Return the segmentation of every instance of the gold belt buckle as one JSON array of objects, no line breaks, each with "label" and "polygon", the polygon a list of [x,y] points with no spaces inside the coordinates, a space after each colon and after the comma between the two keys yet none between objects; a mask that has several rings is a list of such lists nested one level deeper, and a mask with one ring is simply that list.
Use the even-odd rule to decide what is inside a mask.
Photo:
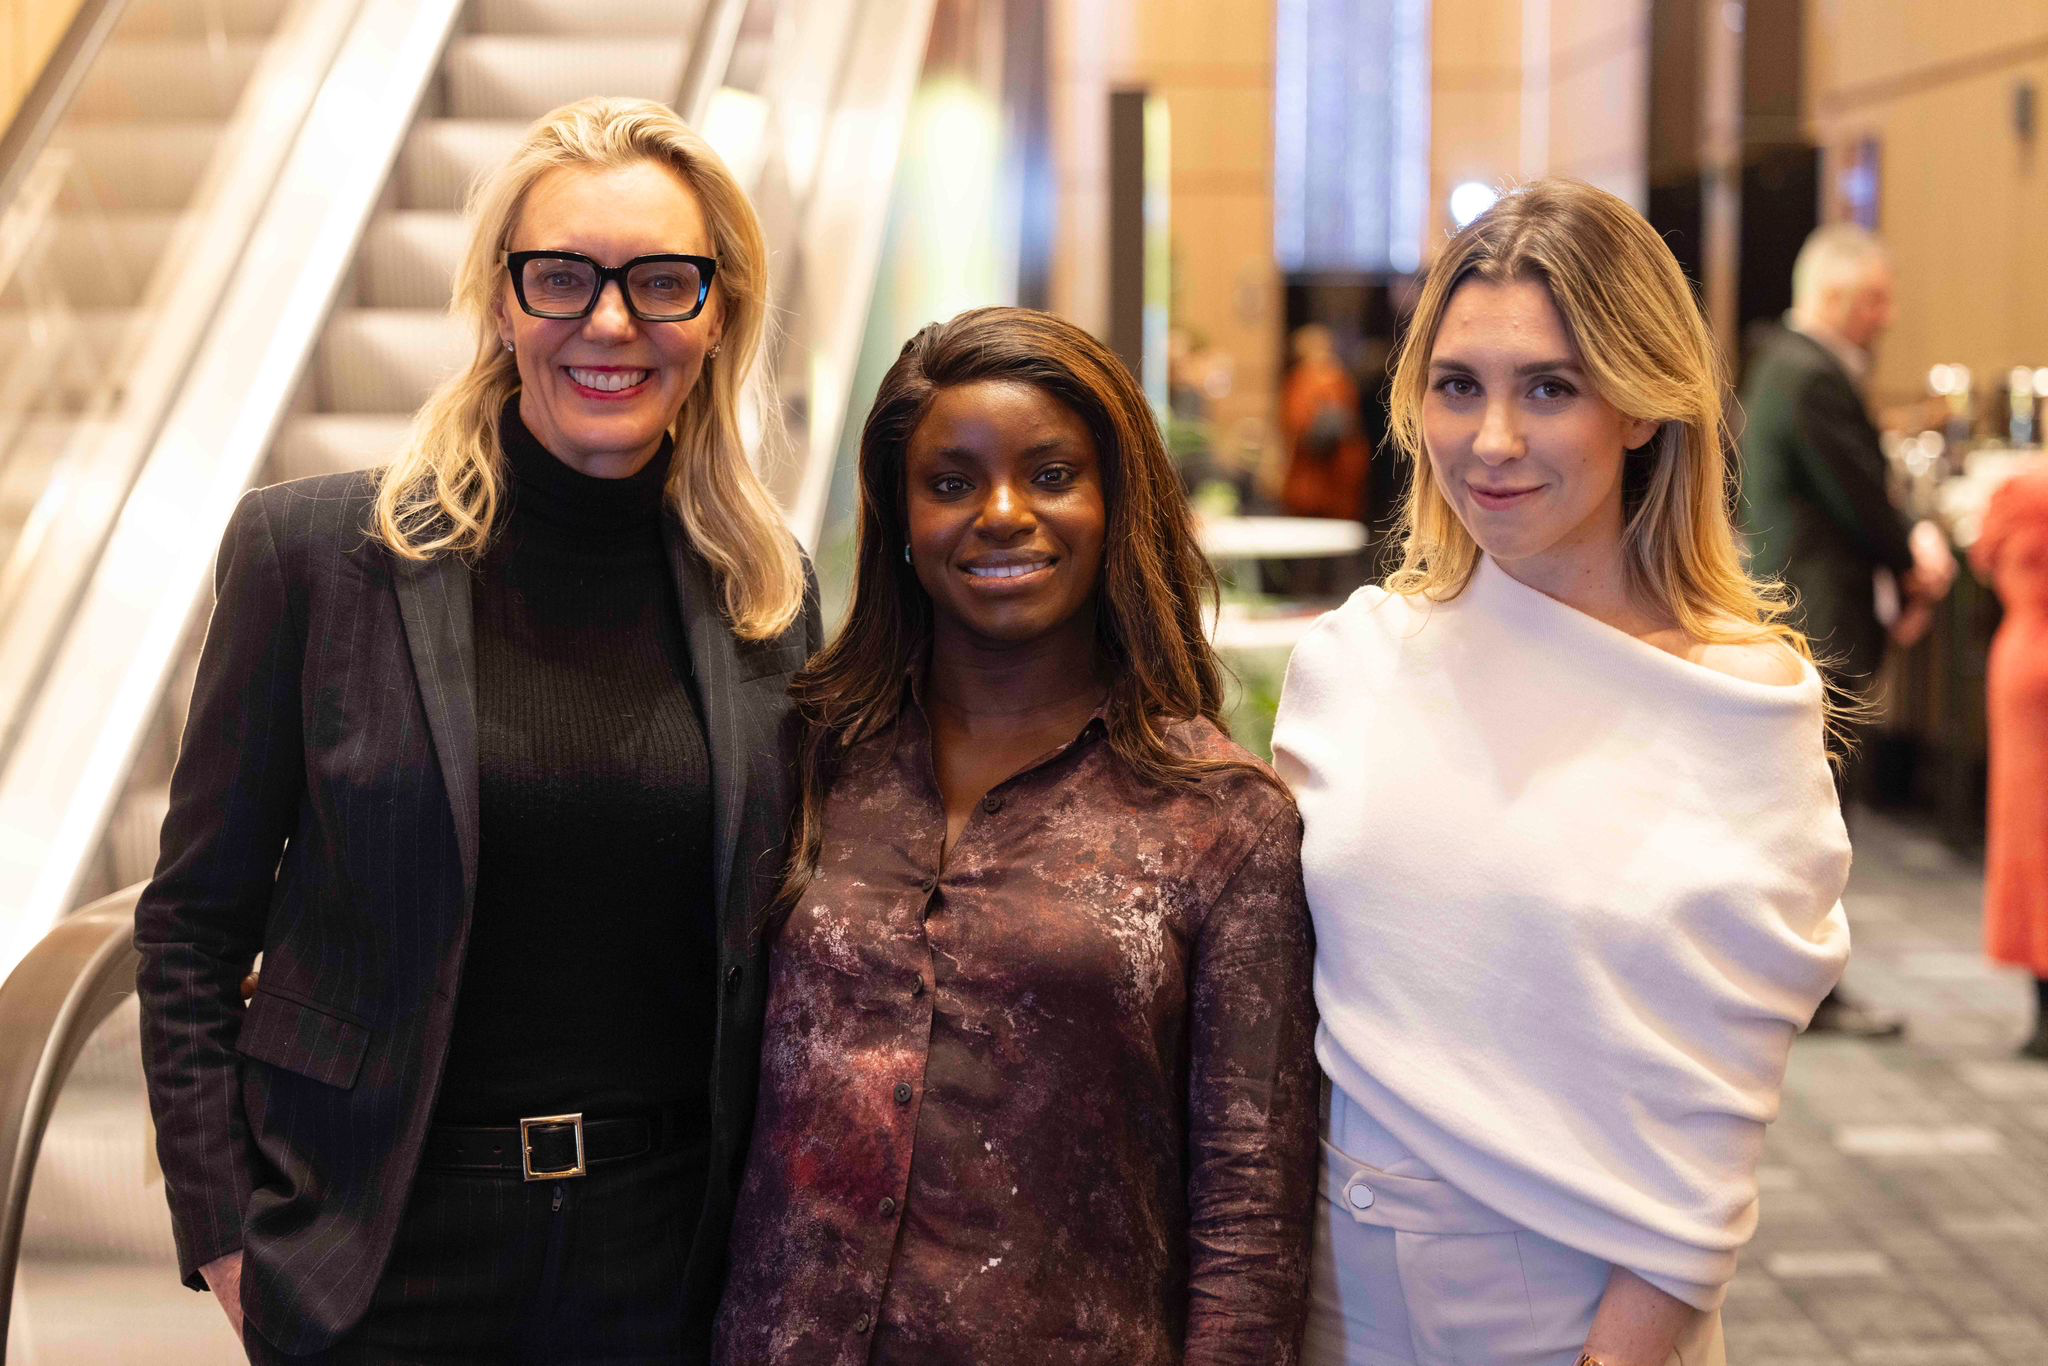
[{"label": "gold belt buckle", "polygon": [[[584,1177],[587,1173],[582,1112],[568,1114],[523,1118],[519,1122],[523,1178],[526,1182]],[[575,1147],[575,1161],[573,1166],[565,1169],[536,1171],[533,1165],[533,1132],[537,1127],[568,1126],[573,1128]]]}]

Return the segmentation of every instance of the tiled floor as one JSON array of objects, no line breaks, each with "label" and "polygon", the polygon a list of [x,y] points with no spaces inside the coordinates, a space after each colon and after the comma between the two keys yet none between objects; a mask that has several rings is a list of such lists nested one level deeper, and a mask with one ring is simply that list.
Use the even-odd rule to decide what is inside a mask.
[{"label": "tiled floor", "polygon": [[1911,1029],[1902,1043],[1865,1043],[1824,1036],[1805,1036],[1795,1046],[1782,1115],[1770,1132],[1764,1160],[1761,1225],[1725,1309],[1731,1362],[1746,1366],[1944,1366],[1949,1363],[2048,1363],[2048,1064],[2019,1060],[2012,1053],[2030,1018],[2032,987],[2025,975],[1992,968],[1979,952],[1981,863],[1960,858],[1908,825],[1872,818],[1857,825],[1857,865],[1846,902],[1856,942],[1849,980],[1859,998],[1907,1011]]}]

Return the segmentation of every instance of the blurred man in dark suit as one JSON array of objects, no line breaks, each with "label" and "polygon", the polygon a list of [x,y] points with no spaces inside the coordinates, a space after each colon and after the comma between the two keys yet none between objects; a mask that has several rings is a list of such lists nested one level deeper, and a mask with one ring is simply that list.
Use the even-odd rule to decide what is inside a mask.
[{"label": "blurred man in dark suit", "polygon": [[[1884,455],[1862,391],[1874,344],[1894,318],[1892,269],[1879,240],[1856,225],[1834,223],[1812,233],[1794,263],[1794,307],[1758,348],[1743,387],[1743,505],[1755,572],[1781,578],[1796,592],[1801,622],[1832,684],[1855,695],[1868,688],[1892,639],[1908,646],[1925,632],[1932,604],[1947,592],[1956,571],[1953,557],[1939,527],[1910,521],[1889,499]],[[1886,1038],[1902,1032],[1902,1022],[1894,1015],[1844,1001],[1838,993],[1823,1002],[1812,1027]],[[1845,802],[1859,793],[1853,750],[1838,774]]]}]

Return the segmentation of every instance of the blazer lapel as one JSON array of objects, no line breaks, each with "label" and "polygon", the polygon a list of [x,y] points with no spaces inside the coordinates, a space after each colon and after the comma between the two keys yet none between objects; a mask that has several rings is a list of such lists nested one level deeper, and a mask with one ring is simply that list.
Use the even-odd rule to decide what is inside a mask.
[{"label": "blazer lapel", "polygon": [[479,837],[475,656],[469,567],[457,556],[444,554],[426,562],[399,561],[394,568],[394,579],[409,651],[454,819],[467,900],[473,900],[477,876]]},{"label": "blazer lapel", "polygon": [[706,566],[689,547],[683,529],[673,516],[664,516],[663,528],[678,595],[693,676],[696,684],[712,771],[713,890],[719,926],[729,928],[732,909],[732,875],[752,756],[745,752],[737,658],[733,636],[719,608],[719,599]]}]

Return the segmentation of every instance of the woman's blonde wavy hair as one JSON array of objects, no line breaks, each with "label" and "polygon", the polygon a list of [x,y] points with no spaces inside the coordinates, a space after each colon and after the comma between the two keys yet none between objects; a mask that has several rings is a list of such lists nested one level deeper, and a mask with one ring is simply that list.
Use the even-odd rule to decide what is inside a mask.
[{"label": "woman's blonde wavy hair", "polygon": [[752,641],[780,635],[800,613],[804,586],[801,558],[773,500],[748,461],[739,421],[743,393],[760,351],[768,318],[766,245],[751,202],[718,155],[665,105],[643,100],[594,96],[560,107],[533,123],[511,157],[473,189],[467,210],[473,232],[455,280],[450,310],[474,328],[474,352],[467,367],[438,387],[415,416],[405,450],[383,473],[374,506],[374,531],[398,557],[418,561],[449,553],[472,558],[486,546],[502,501],[499,414],[520,385],[515,360],[500,341],[497,313],[507,287],[502,255],[534,184],[558,167],[618,168],[649,161],[666,168],[691,189],[703,213],[718,264],[713,290],[724,315],[721,341],[670,427],[677,447],[666,491],[696,552],[707,561],[721,587],[726,615],[735,634]]},{"label": "woman's blonde wavy hair", "polygon": [[1661,610],[1692,639],[1724,643],[1778,641],[1811,659],[1805,637],[1785,621],[1788,594],[1781,584],[1752,578],[1742,561],[1732,519],[1732,467],[1724,418],[1727,384],[1717,350],[1684,275],[1669,249],[1645,220],[1621,199],[1574,179],[1543,179],[1513,191],[1453,237],[1430,266],[1397,360],[1390,389],[1393,440],[1412,465],[1411,489],[1402,509],[1404,543],[1401,563],[1384,585],[1393,592],[1444,602],[1465,590],[1481,552],[1447,501],[1427,457],[1422,424],[1431,354],[1450,299],[1465,281],[1536,281],[1547,288],[1598,394],[1624,415],[1660,424],[1650,444],[1628,456],[1624,479],[1624,553],[1631,588],[1644,605]]}]

